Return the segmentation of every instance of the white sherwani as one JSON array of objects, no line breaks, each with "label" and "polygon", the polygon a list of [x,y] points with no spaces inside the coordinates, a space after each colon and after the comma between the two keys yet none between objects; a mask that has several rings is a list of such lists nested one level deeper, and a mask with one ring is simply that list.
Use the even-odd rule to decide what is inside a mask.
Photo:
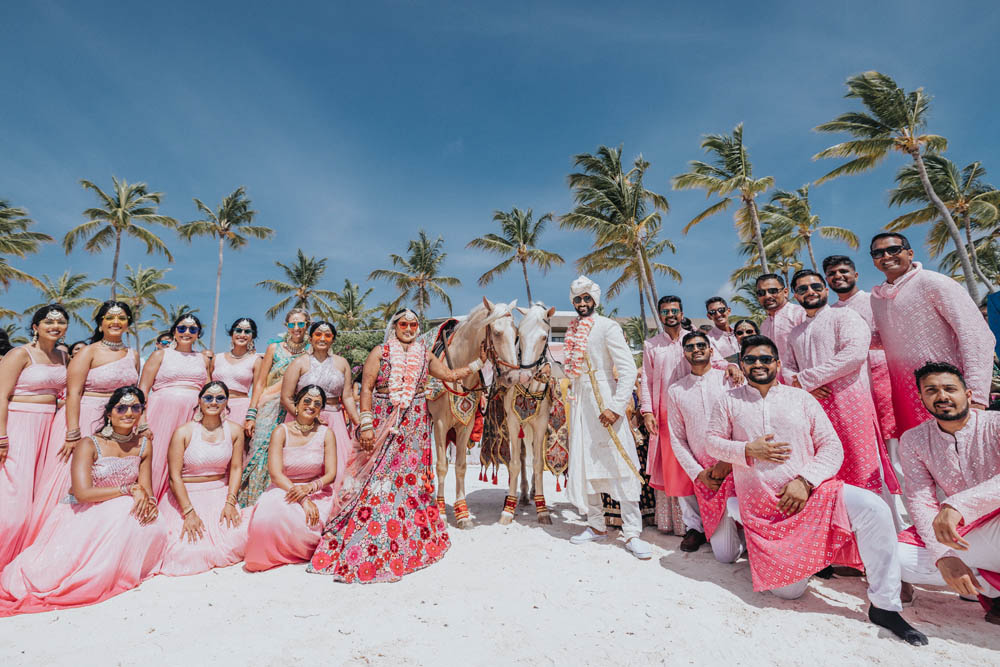
[{"label": "white sherwani", "polygon": [[[638,502],[641,490],[639,481],[622,456],[607,430],[599,421],[599,410],[589,376],[585,368],[578,378],[572,378],[569,432],[569,464],[567,490],[568,498],[582,514],[587,512],[589,496],[606,492],[621,503],[629,501]],[[626,406],[631,399],[637,373],[632,354],[619,324],[608,318],[594,314],[594,323],[587,338],[587,352],[605,407],[621,417],[613,427],[632,464],[638,469],[639,463],[633,436],[626,417]]]}]

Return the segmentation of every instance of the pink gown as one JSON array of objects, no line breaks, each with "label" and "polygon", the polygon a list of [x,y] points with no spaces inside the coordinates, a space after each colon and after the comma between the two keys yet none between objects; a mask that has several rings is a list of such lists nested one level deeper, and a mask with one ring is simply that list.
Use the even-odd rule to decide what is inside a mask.
[{"label": "pink gown", "polygon": [[[24,547],[29,546],[37,536],[48,515],[68,492],[70,487],[70,460],[62,461],[58,455],[64,445],[67,428],[64,407],[57,410],[47,441],[35,465],[35,488],[31,512],[23,542]],[[137,352],[127,348],[125,355],[118,360],[89,369],[84,386],[84,391],[109,395],[122,386],[137,385],[139,377],[136,368]],[[101,426],[104,408],[108,397],[83,395],[80,400],[79,427],[82,437],[89,437]]]},{"label": "pink gown", "polygon": [[[323,410],[321,418],[333,431],[336,440],[337,452],[337,480],[342,480],[348,459],[354,453],[354,441],[348,430],[346,415],[342,401],[345,384],[345,378],[342,372],[334,366],[333,358],[329,357],[321,363],[309,355],[310,369],[301,375],[297,383],[296,392],[306,386],[313,384],[322,388],[326,394],[328,406]],[[293,421],[295,415],[287,414],[285,422]]]},{"label": "pink gown", "polygon": [[[143,526],[130,513],[134,505],[132,497],[120,496],[100,503],[80,503],[68,495],[49,515],[35,542],[12,561],[0,575],[0,616],[35,612],[93,604],[133,588],[155,573],[160,564],[166,539],[162,520]],[[139,456],[103,457],[98,447],[97,457],[92,467],[93,485],[99,487],[116,487],[137,482],[142,448]]]},{"label": "pink gown", "polygon": [[[273,485],[260,496],[253,508],[249,524],[245,561],[247,571],[262,571],[281,565],[309,561],[320,541],[321,532],[333,509],[334,498],[332,485],[327,485],[309,497],[319,509],[319,523],[312,527],[306,523],[304,510],[300,504],[285,502],[285,491]],[[284,473],[295,483],[308,483],[324,475],[324,440],[327,427],[320,426],[306,444],[283,448]],[[282,424],[286,431],[286,443],[288,434],[286,425]]]},{"label": "pink gown", "polygon": [[[248,510],[240,510],[242,520],[238,526],[232,528],[227,522],[219,520],[228,495],[228,478],[213,481],[184,483],[190,502],[204,525],[203,537],[192,544],[182,532],[184,520],[179,502],[171,490],[161,516],[167,533],[167,544],[159,573],[170,576],[181,576],[197,574],[214,568],[230,566],[243,560],[247,539]],[[233,449],[232,444],[231,423],[227,421],[223,427],[223,435],[219,442],[213,443],[204,441],[204,428],[199,424],[195,424],[190,442],[184,452],[182,477],[211,476],[228,473]]]},{"label": "pink gown", "polygon": [[939,273],[921,268],[920,262],[914,262],[912,269],[893,284],[883,283],[873,289],[871,303],[877,338],[885,352],[889,370],[898,433],[902,433],[931,418],[919,398],[913,372],[927,361],[952,363],[963,372],[967,386],[973,392],[972,401],[988,405],[995,339],[977,306],[960,283]]},{"label": "pink gown", "polygon": [[[806,311],[798,303],[789,300],[773,314],[769,314],[760,325],[761,334],[771,339],[778,348],[779,357],[783,364],[790,354],[788,343],[788,337],[794,327],[806,319]],[[779,381],[785,383],[785,379],[779,375]]]},{"label": "pink gown", "polygon": [[823,307],[811,318],[807,318],[793,328],[789,337],[789,355],[783,363],[783,371],[789,385],[796,376],[802,388],[808,392],[823,386],[831,390],[831,396],[818,400],[832,423],[844,449],[843,463],[836,477],[846,483],[880,493],[882,486],[879,455],[879,432],[867,372],[867,354],[871,340],[871,332],[866,322],[854,310]]},{"label": "pink gown", "polygon": [[[21,549],[30,516],[33,495],[35,466],[39,453],[47,443],[56,411],[56,404],[29,403],[12,401],[8,403],[7,430],[9,445],[6,461],[0,469],[0,571]],[[38,364],[32,359],[29,365],[22,369],[12,393],[12,397],[47,395],[57,397],[65,392],[66,368],[63,364]]]},{"label": "pink gown", "polygon": [[228,404],[230,410],[227,419],[243,426],[250,401],[249,395],[252,389],[254,365],[259,356],[255,354],[249,354],[245,357],[235,362],[231,362],[225,354],[216,354],[214,363],[212,381],[223,381],[231,392],[235,391],[245,393],[247,397],[230,397]]},{"label": "pink gown", "polygon": [[204,356],[199,352],[184,353],[169,348],[164,350],[164,355],[147,399],[146,421],[153,433],[152,490],[157,499],[161,499],[166,493],[168,486],[167,454],[174,431],[179,427],[193,418],[198,402],[198,393],[208,380]]},{"label": "pink gown", "polygon": [[640,412],[651,413],[657,418],[658,435],[650,435],[646,470],[650,476],[650,486],[664,492],[667,496],[682,497],[693,495],[694,491],[691,481],[678,462],[671,446],[668,421],[667,394],[669,387],[680,378],[690,374],[690,365],[684,357],[682,343],[683,333],[675,341],[665,331],[644,342],[643,371],[640,383]]}]

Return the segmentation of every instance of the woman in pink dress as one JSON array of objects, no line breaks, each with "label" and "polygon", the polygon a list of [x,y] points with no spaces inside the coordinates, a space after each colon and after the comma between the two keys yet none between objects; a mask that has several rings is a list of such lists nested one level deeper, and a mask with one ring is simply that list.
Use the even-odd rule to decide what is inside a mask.
[{"label": "woman in pink dress", "polygon": [[39,453],[46,444],[55,415],[57,398],[65,393],[66,377],[65,356],[54,347],[65,334],[68,324],[68,313],[60,304],[51,304],[38,310],[32,318],[33,343],[10,350],[0,362],[0,509],[0,571],[19,552],[29,517],[33,495],[35,464]]},{"label": "woman in pink dress", "polygon": [[105,404],[115,390],[138,382],[139,357],[137,352],[127,347],[123,341],[133,320],[131,309],[125,302],[110,300],[104,302],[95,315],[95,330],[91,338],[92,342],[74,356],[67,369],[65,406],[57,411],[47,443],[39,454],[35,467],[35,485],[31,513],[24,537],[23,548],[32,543],[46,518],[60,500],[65,497],[70,485],[70,462],[75,446],[101,426]]},{"label": "woman in pink dress", "polygon": [[346,359],[329,351],[336,336],[336,327],[329,322],[319,321],[310,326],[311,353],[298,358],[288,367],[282,380],[281,401],[288,414],[285,421],[294,420],[294,395],[304,387],[311,384],[323,388],[327,401],[320,420],[333,430],[337,444],[337,479],[342,479],[347,462],[354,449],[354,441],[349,432],[347,418],[355,425],[360,422],[360,416],[354,400],[353,391],[345,391],[345,385],[350,387],[351,367]]},{"label": "woman in pink dress", "polygon": [[244,439],[242,424],[227,420],[229,390],[223,382],[213,381],[203,386],[199,394],[199,407],[194,419],[179,427],[173,435],[168,456],[170,488],[163,518],[167,534],[167,544],[160,573],[171,576],[193,575],[218,567],[227,567],[243,560],[247,537],[246,525],[235,500],[240,478]]},{"label": "woman in pink dress", "polygon": [[333,505],[333,488],[337,467],[337,449],[333,432],[318,421],[325,404],[325,391],[314,385],[308,385],[297,392],[293,408],[296,414],[295,421],[281,423],[272,433],[269,447],[268,464],[272,486],[261,495],[252,511],[248,533],[245,566],[248,571],[262,571],[284,564],[308,561],[320,540],[320,531],[330,515]]},{"label": "woman in pink dress", "polygon": [[135,430],[144,408],[142,393],[135,385],[116,390],[106,404],[103,426],[93,436],[82,439],[73,451],[71,491],[47,518],[34,544],[22,551],[0,574],[0,616],[34,612],[93,604],[135,587],[154,573],[159,566],[165,544],[165,530],[157,519],[158,509],[150,491],[152,453],[148,436]]},{"label": "woman in pink dress", "polygon": [[239,318],[231,326],[228,331],[231,337],[232,346],[230,351],[221,355],[216,355],[214,359],[212,379],[225,383],[229,391],[229,398],[228,402],[229,412],[227,419],[238,423],[242,431],[250,401],[249,394],[261,366],[261,357],[255,352],[254,341],[257,336],[257,324],[250,318]]},{"label": "woman in pink dress", "polygon": [[145,422],[152,433],[153,447],[152,487],[155,497],[159,500],[165,495],[168,485],[167,456],[171,440],[176,429],[191,419],[198,405],[198,394],[202,386],[209,380],[212,370],[212,353],[194,351],[193,347],[202,334],[202,327],[199,319],[193,314],[182,314],[175,321],[170,330],[174,343],[174,348],[159,349],[153,352],[144,365],[138,387],[149,397],[149,408]]}]

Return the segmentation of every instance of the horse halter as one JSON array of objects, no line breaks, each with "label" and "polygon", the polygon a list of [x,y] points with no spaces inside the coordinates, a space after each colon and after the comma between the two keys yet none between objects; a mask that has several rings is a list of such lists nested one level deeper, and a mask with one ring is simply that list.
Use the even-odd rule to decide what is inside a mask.
[{"label": "horse halter", "polygon": [[[492,324],[486,325],[486,334],[485,345],[488,360],[492,362],[494,366],[498,368],[502,367],[512,370],[518,370],[518,366],[507,362],[500,358],[493,341],[493,337]],[[502,317],[513,317],[512,313],[507,313]]]}]

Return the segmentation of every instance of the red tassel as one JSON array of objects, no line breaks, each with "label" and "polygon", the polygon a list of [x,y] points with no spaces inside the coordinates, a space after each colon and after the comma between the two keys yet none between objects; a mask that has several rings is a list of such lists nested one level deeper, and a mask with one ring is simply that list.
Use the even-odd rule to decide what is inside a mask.
[{"label": "red tassel", "polygon": [[556,492],[561,492],[561,488],[558,476],[557,479],[556,488]]},{"label": "red tassel", "polygon": [[523,439],[524,437],[523,425],[522,425],[520,426],[519,427],[518,439]]},{"label": "red tassel", "polygon": [[497,474],[495,471],[492,478],[492,481],[493,485],[497,485],[498,483],[498,479]]}]

